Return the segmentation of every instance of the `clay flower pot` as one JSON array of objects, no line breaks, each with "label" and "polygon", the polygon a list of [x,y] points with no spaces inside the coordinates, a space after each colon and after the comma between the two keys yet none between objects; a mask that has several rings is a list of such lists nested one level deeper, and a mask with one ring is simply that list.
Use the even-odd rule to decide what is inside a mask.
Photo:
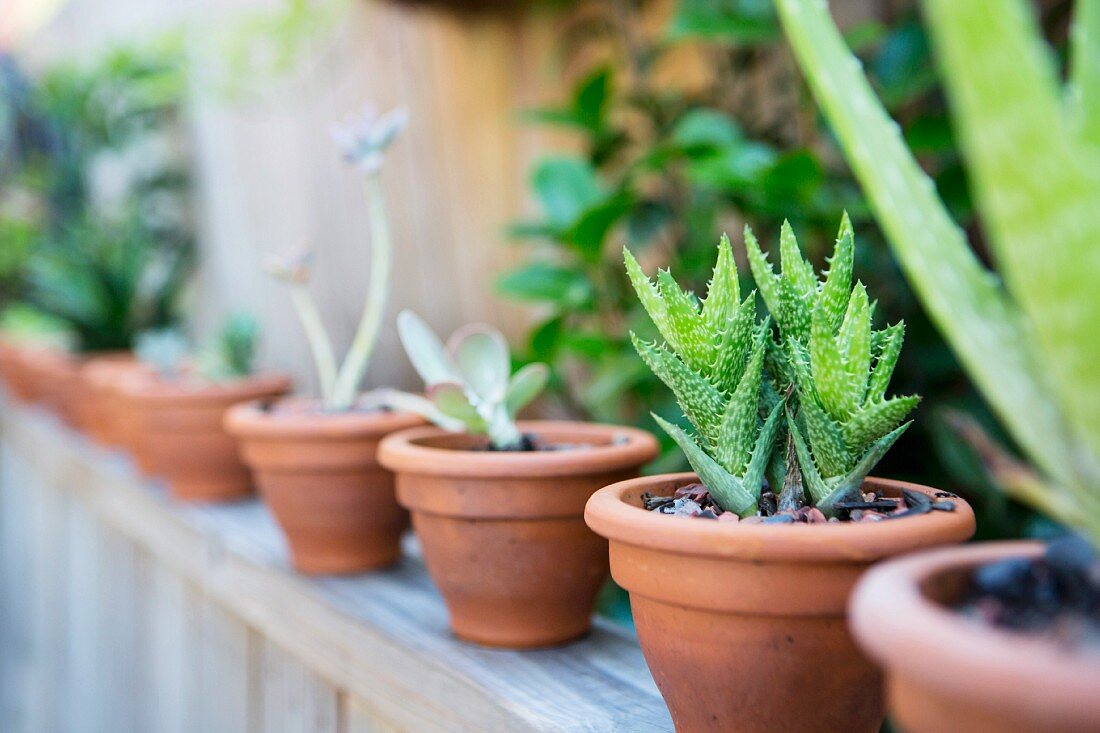
[{"label": "clay flower pot", "polygon": [[869,572],[854,591],[851,606],[851,626],[860,646],[885,668],[891,718],[906,732],[972,731],[1085,733],[1100,730],[1100,655],[1076,653],[1043,638],[996,628],[963,616],[946,606],[960,597],[971,569],[1004,558],[1041,555],[1042,545],[1029,542],[1001,542],[930,551],[886,563]]},{"label": "clay flower pot", "polygon": [[77,420],[83,430],[94,442],[107,447],[120,447],[122,444],[118,429],[115,408],[117,400],[114,382],[127,374],[148,371],[136,359],[132,352],[108,352],[87,358],[80,368],[81,396],[76,404]]},{"label": "clay flower pot", "polygon": [[[974,532],[974,515],[968,504],[955,498],[956,510],[872,523],[785,525],[743,524],[659,514],[642,509],[642,494],[671,495],[677,488],[698,481],[693,473],[647,477],[608,486],[591,497],[584,516],[590,527],[610,541],[611,576],[629,592],[640,646],[679,731],[877,731],[883,718],[881,673],[858,651],[846,627],[846,607],[850,592],[864,569],[878,560],[920,548],[964,541]],[[867,485],[897,497],[903,488],[933,495],[933,489],[895,481],[868,478]]]},{"label": "clay flower pot", "polygon": [[81,386],[79,377],[81,358],[60,349],[52,348],[42,348],[25,351],[23,357],[23,362],[34,386],[33,391],[37,393],[41,401],[67,424],[75,428],[79,427],[77,402],[80,398]]},{"label": "clay flower pot", "polygon": [[24,359],[26,348],[12,343],[0,341],[0,376],[12,398],[17,402],[25,404],[37,401],[37,394]]},{"label": "clay flower pot", "polygon": [[550,646],[575,639],[588,631],[595,596],[607,574],[607,544],[583,524],[585,501],[602,485],[636,475],[639,467],[657,456],[657,441],[645,430],[571,422],[519,422],[519,428],[544,444],[577,444],[575,449],[511,452],[485,451],[486,440],[427,426],[390,435],[380,446],[380,461],[397,474],[397,500],[412,513],[413,525],[422,547],[426,564],[447,605],[454,633],[460,638],[489,646],[520,648]]},{"label": "clay flower pot", "polygon": [[407,513],[395,502],[393,475],[379,465],[376,456],[378,441],[391,432],[423,423],[417,415],[382,411],[326,413],[309,400],[283,400],[271,405],[252,403],[232,408],[226,416],[226,428],[237,438],[244,461],[254,471],[259,491],[287,536],[293,567],[306,574],[354,574],[392,564],[399,558],[399,537],[408,524]]},{"label": "clay flower pot", "polygon": [[283,375],[260,375],[219,383],[189,379],[167,381],[144,374],[132,374],[117,381],[116,387],[132,411],[134,436],[145,468],[165,479],[174,498],[186,501],[220,502],[239,499],[252,493],[251,475],[239,457],[237,442],[224,428],[225,412],[233,405],[251,400],[272,398],[286,393],[290,386],[290,379]]}]

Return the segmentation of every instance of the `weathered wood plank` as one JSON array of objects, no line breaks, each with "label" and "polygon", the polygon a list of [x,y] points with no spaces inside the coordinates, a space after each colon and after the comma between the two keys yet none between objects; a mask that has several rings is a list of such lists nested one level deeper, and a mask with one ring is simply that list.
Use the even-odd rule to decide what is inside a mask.
[{"label": "weathered wood plank", "polygon": [[337,733],[338,719],[338,692],[334,687],[325,682],[295,656],[273,643],[265,642],[262,646],[263,707],[261,717],[263,733]]},{"label": "weathered wood plank", "polygon": [[[590,638],[564,648],[531,652],[490,651],[458,642],[447,632],[446,611],[410,541],[405,560],[395,568],[354,578],[304,578],[289,570],[283,539],[265,508],[255,501],[215,507],[178,505],[160,489],[136,478],[125,461],[105,455],[66,434],[41,416],[19,412],[0,416],[5,451],[16,451],[32,473],[49,473],[46,461],[80,466],[81,484],[68,487],[99,529],[100,556],[94,564],[110,588],[110,604],[99,603],[99,625],[146,612],[156,617],[172,606],[179,587],[190,588],[201,598],[200,700],[220,691],[231,704],[226,730],[280,730],[317,722],[336,725],[434,731],[670,731],[671,724],[631,633],[599,620]],[[279,711],[277,691],[300,683],[310,691],[303,718]],[[205,723],[217,719],[187,692],[174,691],[154,709],[172,709],[178,694],[201,712],[196,730],[223,730]],[[144,626],[152,649],[182,623],[170,614]],[[112,653],[131,657],[142,641],[115,626]],[[155,568],[147,595],[135,590],[143,563]],[[329,691],[346,701],[343,719],[329,708]],[[118,692],[127,680],[113,671],[103,693]],[[91,542],[77,537],[70,552],[74,575],[82,570],[75,548]],[[175,591],[159,591],[161,573],[180,579]],[[149,650],[158,665],[182,654],[165,643],[165,660]],[[164,689],[165,681],[150,673],[151,690]],[[74,618],[74,630],[88,626],[88,619]],[[73,581],[72,596],[81,596],[80,583]],[[116,718],[127,721],[125,709]]]}]

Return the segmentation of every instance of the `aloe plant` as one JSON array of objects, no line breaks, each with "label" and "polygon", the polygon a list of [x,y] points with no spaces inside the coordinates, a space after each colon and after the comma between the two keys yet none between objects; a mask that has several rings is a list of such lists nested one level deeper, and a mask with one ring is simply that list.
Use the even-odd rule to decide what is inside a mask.
[{"label": "aloe plant", "polygon": [[658,377],[673,391],[685,416],[694,428],[694,435],[654,414],[655,421],[675,440],[719,507],[742,516],[756,515],[765,477],[782,416],[783,401],[763,399],[765,354],[769,337],[770,320],[756,324],[755,292],[741,299],[737,271],[729,239],[723,236],[706,298],[700,302],[679,287],[668,270],[660,270],[655,283],[647,276],[629,250],[623,249],[627,273],[642,305],[666,343],[645,342],[632,333],[635,348]]},{"label": "aloe plant", "polygon": [[1032,465],[1027,466],[985,443],[994,475],[1005,490],[1060,521],[1086,532],[1100,545],[1100,345],[1091,334],[1100,306],[1096,277],[1100,272],[1100,177],[1096,163],[1100,154],[1100,2],[1078,2],[1071,44],[1070,80],[1063,87],[1050,49],[1038,31],[1032,9],[1024,0],[925,0],[924,6],[984,227],[999,270],[994,274],[980,263],[902,138],[898,125],[887,115],[821,0],[777,0],[782,22],[799,62],[916,293],[1011,436]]},{"label": "aloe plant", "polygon": [[792,412],[787,421],[804,483],[816,507],[829,516],[836,501],[858,499],[862,481],[911,424],[902,422],[919,401],[919,396],[886,397],[886,392],[904,340],[904,321],[879,330],[872,330],[873,305],[862,282],[853,286],[854,234],[846,213],[842,220],[827,275],[821,280],[803,257],[792,229],[785,221],[780,236],[781,274],[776,274],[750,228],[745,227],[745,242],[752,273],[764,300],[777,323],[785,360],[776,360],[779,379],[793,383],[798,399],[797,415]]},{"label": "aloe plant", "polygon": [[360,113],[332,126],[330,132],[346,160],[357,167],[364,175],[371,232],[371,258],[368,287],[359,323],[348,351],[338,368],[331,340],[308,289],[311,272],[312,252],[297,252],[282,258],[273,258],[268,264],[269,272],[288,284],[292,301],[306,335],[318,374],[323,403],[326,409],[337,411],[350,409],[355,402],[357,390],[368,367],[377,342],[392,280],[392,245],[384,198],[379,176],[387,150],[407,123],[407,112],[401,107],[381,115],[369,104]]},{"label": "aloe plant", "polygon": [[513,375],[509,348],[502,334],[496,329],[484,324],[469,325],[455,332],[445,345],[421,318],[411,311],[400,312],[397,323],[400,338],[410,360],[426,384],[426,396],[382,389],[377,395],[382,402],[394,408],[416,413],[449,431],[488,436],[490,444],[496,450],[517,450],[525,447],[525,441],[515,422],[518,412],[539,394],[548,382],[549,370],[545,364],[534,363],[524,366]]}]

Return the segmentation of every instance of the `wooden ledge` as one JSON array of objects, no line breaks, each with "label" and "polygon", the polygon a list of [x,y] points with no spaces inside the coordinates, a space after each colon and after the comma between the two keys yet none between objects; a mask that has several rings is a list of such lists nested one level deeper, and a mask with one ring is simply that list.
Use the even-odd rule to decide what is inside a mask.
[{"label": "wooden ledge", "polygon": [[[543,731],[671,731],[672,724],[631,632],[599,618],[589,638],[557,649],[522,652],[483,649],[456,641],[449,633],[445,608],[418,556],[414,537],[407,537],[405,559],[393,569],[351,578],[307,578],[294,573],[288,566],[283,538],[264,506],[256,501],[220,506],[183,505],[168,499],[163,489],[137,478],[128,457],[95,447],[42,411],[4,405],[0,414],[0,438],[6,460],[19,462],[19,473],[45,486],[58,486],[77,505],[201,591],[211,601],[298,660],[313,673],[396,730]],[[12,487],[0,485],[1,494]]]}]

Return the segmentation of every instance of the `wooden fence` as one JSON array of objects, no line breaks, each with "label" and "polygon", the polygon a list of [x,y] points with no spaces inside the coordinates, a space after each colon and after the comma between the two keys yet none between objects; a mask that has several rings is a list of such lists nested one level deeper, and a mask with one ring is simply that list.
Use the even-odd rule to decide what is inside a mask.
[{"label": "wooden fence", "polygon": [[7,733],[261,733],[378,733],[390,731],[671,731],[671,723],[631,632],[601,620],[587,639],[558,649],[528,652],[488,650],[457,642],[447,630],[445,609],[409,539],[407,557],[396,568],[357,577],[308,579],[289,570],[283,540],[267,511],[257,500],[222,506],[188,506],[169,501],[162,488],[138,479],[123,454],[103,452],[41,411],[0,404],[0,731]]}]

